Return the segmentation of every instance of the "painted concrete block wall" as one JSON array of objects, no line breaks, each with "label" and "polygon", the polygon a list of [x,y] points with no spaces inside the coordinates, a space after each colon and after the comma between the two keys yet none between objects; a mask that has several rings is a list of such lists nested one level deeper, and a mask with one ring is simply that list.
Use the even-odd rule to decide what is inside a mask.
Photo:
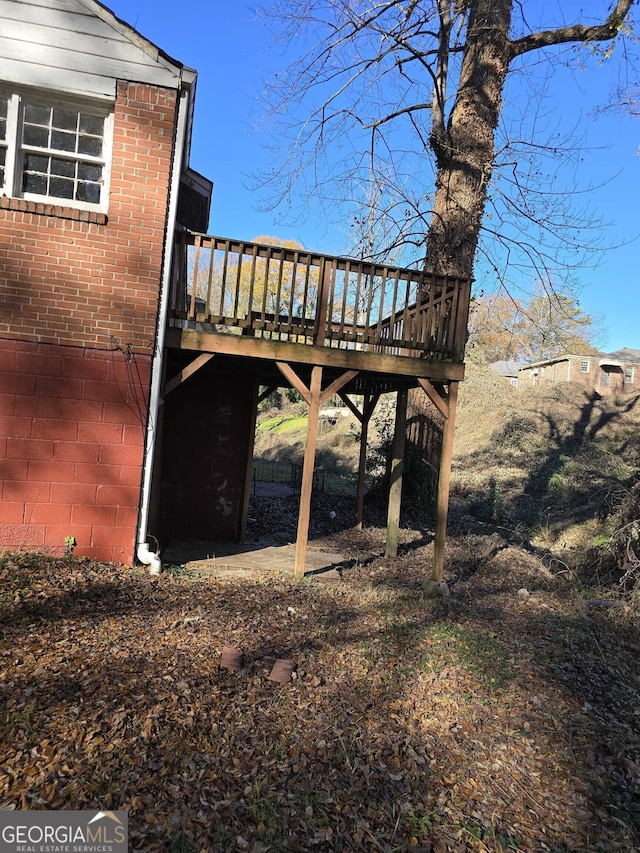
[{"label": "painted concrete block wall", "polygon": [[121,563],[131,561],[138,513],[144,438],[147,414],[144,401],[149,380],[150,357],[133,354],[127,361],[123,353],[0,340],[0,541],[5,548],[46,548],[56,553],[62,552],[68,535],[77,540],[77,554]]},{"label": "painted concrete block wall", "polygon": [[103,560],[132,561],[136,535],[150,379],[150,364],[155,338],[176,114],[177,92],[140,84],[118,83],[108,215],[2,197],[0,203],[0,468],[2,499],[0,514],[0,547],[61,549],[66,536],[74,536],[78,543],[76,553]]},{"label": "painted concrete block wall", "polygon": [[257,393],[255,376],[219,367],[215,358],[166,397],[163,409],[163,428],[160,506],[160,523],[155,535],[160,539],[176,537],[223,541],[236,541],[240,532],[248,449],[252,445],[251,436]]}]

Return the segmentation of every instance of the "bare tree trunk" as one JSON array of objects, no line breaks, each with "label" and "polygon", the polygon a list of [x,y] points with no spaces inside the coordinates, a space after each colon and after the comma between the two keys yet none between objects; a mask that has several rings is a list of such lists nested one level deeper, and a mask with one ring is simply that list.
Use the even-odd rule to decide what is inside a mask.
[{"label": "bare tree trunk", "polygon": [[502,92],[511,56],[509,36],[512,0],[472,0],[466,44],[457,94],[446,131],[441,135],[432,134],[431,142],[438,164],[434,208],[427,239],[427,254],[429,269],[439,273],[470,278],[473,273],[473,264],[484,211],[487,184],[491,176],[494,158],[494,136],[502,105]]}]

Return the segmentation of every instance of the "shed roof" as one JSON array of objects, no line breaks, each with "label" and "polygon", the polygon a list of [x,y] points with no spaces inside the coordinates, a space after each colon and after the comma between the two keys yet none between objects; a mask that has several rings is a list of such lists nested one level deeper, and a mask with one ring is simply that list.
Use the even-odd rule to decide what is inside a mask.
[{"label": "shed roof", "polygon": [[611,358],[627,362],[640,362],[640,349],[625,348],[606,354]]},{"label": "shed roof", "polygon": [[507,360],[499,360],[490,364],[489,367],[500,375],[508,377],[517,377],[518,371],[527,365],[523,362]]}]

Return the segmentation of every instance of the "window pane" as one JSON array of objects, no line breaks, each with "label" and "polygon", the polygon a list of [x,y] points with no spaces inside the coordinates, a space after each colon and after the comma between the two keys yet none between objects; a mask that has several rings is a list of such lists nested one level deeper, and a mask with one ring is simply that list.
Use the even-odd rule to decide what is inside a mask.
[{"label": "window pane", "polygon": [[76,148],[76,135],[73,133],[69,133],[61,131],[53,130],[51,134],[51,148],[55,150],[67,151],[71,151],[75,152]]},{"label": "window pane", "polygon": [[74,185],[74,181],[59,177],[52,177],[50,181],[50,186],[49,195],[59,198],[72,199],[73,197]]},{"label": "window pane", "polygon": [[0,117],[0,140],[5,140],[6,138],[6,128],[7,122],[5,117]]},{"label": "window pane", "polygon": [[25,124],[24,128],[23,137],[24,144],[34,146],[46,148],[49,147],[49,130],[45,127]]},{"label": "window pane", "polygon": [[47,173],[49,169],[49,159],[50,158],[32,154],[26,154],[24,162],[24,171],[33,172]]},{"label": "window pane", "polygon": [[5,174],[6,152],[5,148],[0,148],[0,187],[4,186]]},{"label": "window pane", "polygon": [[78,182],[76,197],[77,201],[84,201],[90,203],[96,204],[100,203],[100,187],[98,184],[82,182]]},{"label": "window pane", "polygon": [[[47,106],[23,102],[22,113],[22,164],[22,189],[24,193],[59,199],[67,199],[98,206],[101,202],[105,166],[103,162],[105,117],[89,113],[58,103]],[[9,100],[0,95],[0,146],[7,131]],[[0,181],[3,181],[4,163],[0,161]],[[50,156],[50,152],[57,152],[57,156]]]},{"label": "window pane", "polygon": [[78,166],[78,179],[94,182],[99,182],[102,178],[102,168],[99,166],[91,164],[84,164],[80,163]]},{"label": "window pane", "polygon": [[53,121],[52,126],[56,129],[71,131],[76,132],[78,117],[78,112],[74,110],[68,110],[59,108],[55,108],[53,112]]},{"label": "window pane", "polygon": [[80,115],[79,128],[79,132],[99,136],[104,136],[104,118],[88,115],[81,113]]},{"label": "window pane", "polygon": [[93,156],[100,157],[102,154],[102,139],[98,137],[80,136],[78,140],[78,152],[82,154],[87,154]]},{"label": "window pane", "polygon": [[61,176],[69,178],[75,178],[75,167],[76,165],[74,161],[57,159],[58,158],[52,158],[51,165],[51,174],[57,176]]},{"label": "window pane", "polygon": [[25,172],[23,176],[23,191],[42,195],[47,195],[47,180],[46,175],[34,174],[27,173]]},{"label": "window pane", "polygon": [[43,107],[26,103],[25,108],[24,117],[26,122],[49,126],[51,113],[51,108],[47,107]]}]

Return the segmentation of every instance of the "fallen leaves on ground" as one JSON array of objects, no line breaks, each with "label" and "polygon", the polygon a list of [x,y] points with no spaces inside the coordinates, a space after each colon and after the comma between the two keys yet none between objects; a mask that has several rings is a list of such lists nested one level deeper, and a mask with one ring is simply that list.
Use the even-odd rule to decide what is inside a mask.
[{"label": "fallen leaves on ground", "polygon": [[[450,543],[452,599],[423,603],[419,592],[430,563],[430,545],[415,541],[395,560],[378,558],[344,572],[341,581],[292,583],[287,579],[249,581],[202,579],[183,569],[154,578],[141,570],[20,553],[0,558],[0,688],[4,708],[0,720],[0,809],[128,809],[131,849],[138,851],[434,851],[628,851],[640,848],[640,683],[637,627],[614,612],[591,612],[572,593],[538,571],[528,554],[492,541],[462,539]],[[220,652],[225,644],[244,651],[243,668],[238,674],[219,668]],[[267,678],[277,658],[291,658],[296,666],[293,680],[282,686]]]}]

